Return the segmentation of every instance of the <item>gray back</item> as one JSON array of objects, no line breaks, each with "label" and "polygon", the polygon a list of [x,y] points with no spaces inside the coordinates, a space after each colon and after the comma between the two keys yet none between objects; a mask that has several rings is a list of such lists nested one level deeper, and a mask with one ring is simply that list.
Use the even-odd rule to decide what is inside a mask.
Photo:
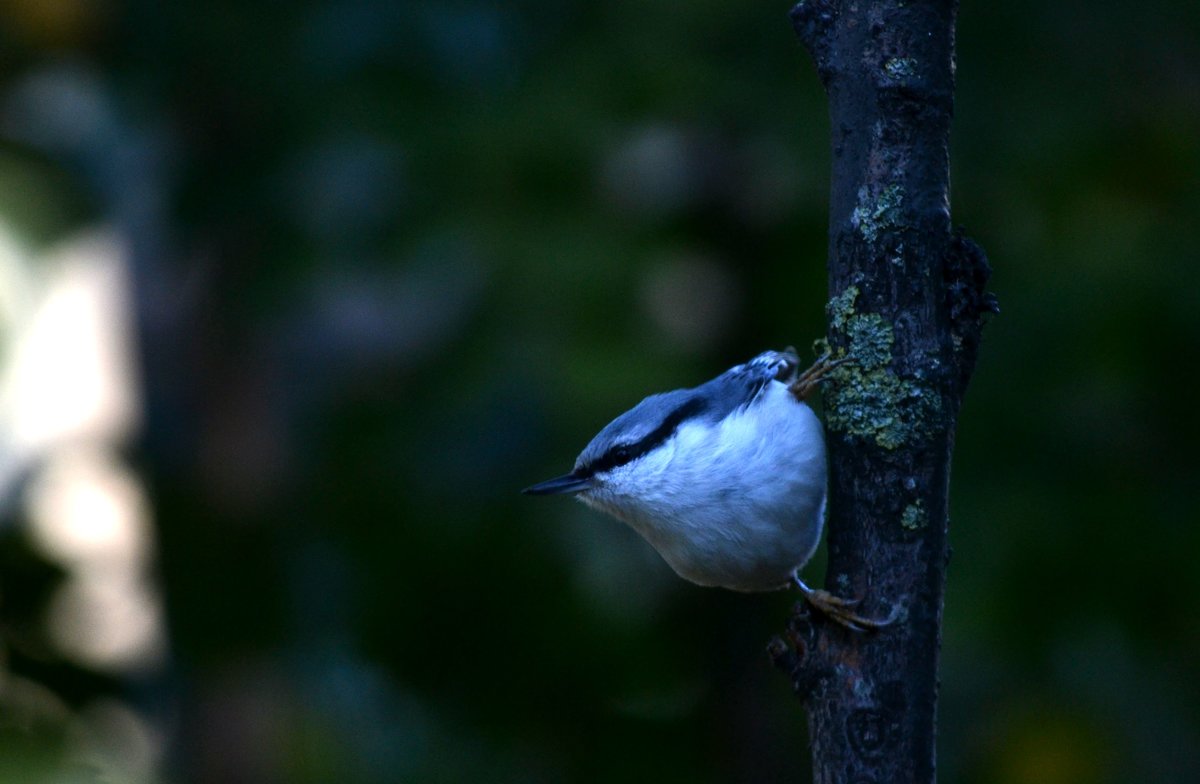
[{"label": "gray back", "polygon": [[752,404],[765,385],[771,381],[792,374],[795,369],[795,354],[770,351],[759,355],[749,362],[734,367],[719,376],[697,387],[672,391],[649,396],[605,426],[585,448],[576,461],[574,471],[575,475],[591,475],[631,461],[649,452],[669,439],[683,423],[700,418],[717,423],[739,408]]}]

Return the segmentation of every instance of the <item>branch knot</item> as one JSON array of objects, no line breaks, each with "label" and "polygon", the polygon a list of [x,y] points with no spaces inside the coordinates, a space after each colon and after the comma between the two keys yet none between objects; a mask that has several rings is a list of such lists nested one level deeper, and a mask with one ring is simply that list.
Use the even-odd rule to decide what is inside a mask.
[{"label": "branch knot", "polygon": [[834,70],[832,66],[833,34],[833,27],[838,15],[837,8],[832,0],[800,0],[791,10],[789,14],[795,33],[808,51],[815,65],[822,83],[827,89]]},{"label": "branch knot", "polygon": [[797,602],[785,631],[786,640],[776,635],[768,643],[767,652],[775,667],[787,673],[795,694],[802,699],[808,699],[822,680],[828,677],[832,671],[828,665],[819,661],[813,654],[816,649],[819,632],[804,602]]},{"label": "branch knot", "polygon": [[960,386],[965,387],[973,371],[986,315],[999,313],[999,306],[995,295],[985,289],[992,272],[986,255],[980,246],[963,234],[961,230],[956,230],[951,238],[946,254],[943,270],[946,305],[951,324],[951,336],[958,361]]}]

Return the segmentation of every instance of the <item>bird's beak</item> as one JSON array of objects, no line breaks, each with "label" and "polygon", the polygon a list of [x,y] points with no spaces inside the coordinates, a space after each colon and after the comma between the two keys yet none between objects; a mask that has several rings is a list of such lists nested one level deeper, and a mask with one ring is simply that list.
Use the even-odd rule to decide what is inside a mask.
[{"label": "bird's beak", "polygon": [[522,493],[533,495],[565,494],[576,493],[592,487],[592,480],[587,477],[579,477],[573,474],[569,474],[539,483],[524,489]]}]

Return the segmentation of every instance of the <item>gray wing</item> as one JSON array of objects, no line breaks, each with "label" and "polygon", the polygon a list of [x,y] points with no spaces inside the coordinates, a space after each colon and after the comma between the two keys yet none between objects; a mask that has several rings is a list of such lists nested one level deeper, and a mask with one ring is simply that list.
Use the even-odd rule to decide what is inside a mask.
[{"label": "gray wing", "polygon": [[681,424],[698,417],[718,422],[738,408],[751,404],[767,384],[774,380],[794,379],[797,367],[797,356],[791,352],[768,351],[741,365],[736,366],[717,377],[699,386],[649,396],[608,424],[585,448],[576,461],[574,472],[578,474],[596,473],[630,461],[648,452],[672,436]]},{"label": "gray wing", "polygon": [[734,367],[717,377],[690,391],[711,401],[706,414],[715,420],[723,419],[735,410],[753,402],[770,381],[774,380],[789,381],[795,378],[798,366],[798,357],[791,350],[782,352],[776,351],[763,352],[748,362]]}]

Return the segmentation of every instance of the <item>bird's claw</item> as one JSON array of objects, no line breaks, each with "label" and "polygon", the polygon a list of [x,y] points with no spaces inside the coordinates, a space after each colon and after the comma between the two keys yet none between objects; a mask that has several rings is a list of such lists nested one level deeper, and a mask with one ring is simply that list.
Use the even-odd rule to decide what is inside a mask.
[{"label": "bird's claw", "polygon": [[804,401],[821,382],[836,368],[850,361],[851,357],[842,357],[838,359],[832,359],[831,353],[825,353],[815,361],[813,365],[801,373],[789,386],[789,391],[799,400]]},{"label": "bird's claw", "polygon": [[823,589],[811,589],[796,575],[795,581],[809,605],[831,620],[853,631],[860,632],[868,632],[879,631],[895,622],[899,615],[899,606],[894,607],[888,617],[883,619],[868,618],[853,611],[861,603],[861,599],[848,599],[837,596]]}]

